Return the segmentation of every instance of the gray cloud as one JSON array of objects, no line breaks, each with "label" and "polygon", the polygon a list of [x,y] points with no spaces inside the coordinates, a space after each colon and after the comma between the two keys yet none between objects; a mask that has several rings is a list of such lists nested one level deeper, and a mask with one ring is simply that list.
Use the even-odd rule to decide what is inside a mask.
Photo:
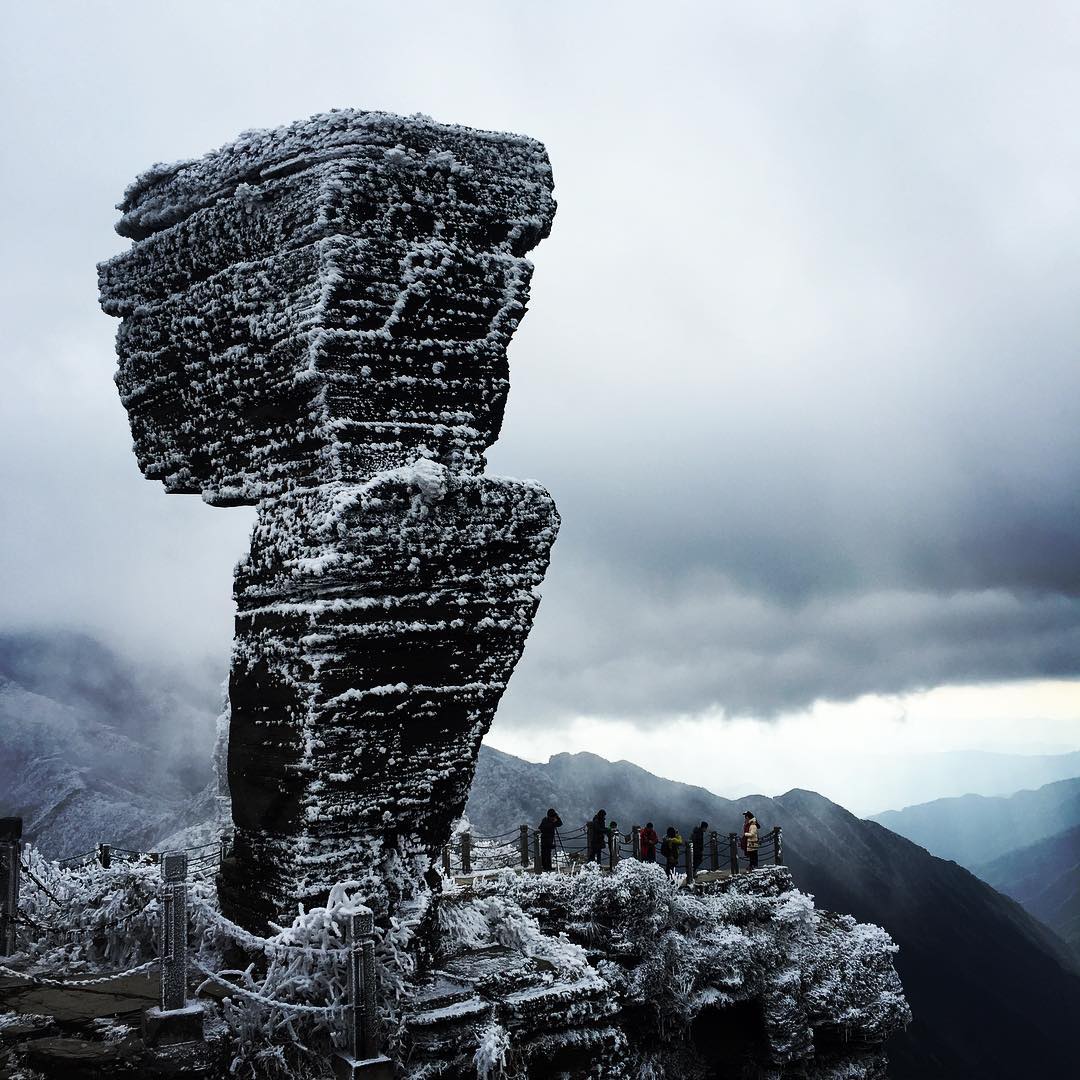
[{"label": "gray cloud", "polygon": [[1071,6],[846,4],[619,6],[551,3],[531,12],[502,5],[304,5],[188,5],[176,26],[134,4],[12,10],[3,46],[2,296],[6,342],[0,468],[3,621],[89,625],[144,651],[228,655],[231,565],[244,549],[251,516],[166,496],[138,476],[111,381],[113,324],[96,310],[93,262],[119,249],[111,207],[131,177],[154,161],[201,153],[248,127],[279,123],[334,105],[375,106],[533,134],[549,143],[561,205],[552,236],[537,250],[532,309],[511,349],[513,391],[493,470],[543,479],[565,517],[537,627],[507,699],[501,724],[575,713],[648,719],[709,708],[766,714],[815,700],[961,681],[1080,673],[1080,429],[1072,416],[1080,387],[1076,298],[1080,293],[1080,130],[1073,119],[1080,26]]},{"label": "gray cloud", "polygon": [[539,712],[549,717],[584,715],[631,720],[643,724],[720,709],[725,715],[766,717],[807,705],[818,698],[847,699],[870,693],[899,693],[949,683],[1075,675],[1080,641],[1080,599],[1055,595],[1020,596],[1006,590],[958,591],[948,594],[907,590],[855,591],[791,605],[758,592],[743,592],[715,573],[689,574],[674,587],[657,587],[655,582],[626,583],[599,564],[554,575],[549,591],[572,593],[576,602],[546,609],[504,703],[500,724],[530,723]]}]

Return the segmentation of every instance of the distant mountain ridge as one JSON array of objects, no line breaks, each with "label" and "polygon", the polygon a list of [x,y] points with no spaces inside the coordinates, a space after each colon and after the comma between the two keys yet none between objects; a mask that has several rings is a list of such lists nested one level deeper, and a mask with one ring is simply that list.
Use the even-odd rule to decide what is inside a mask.
[{"label": "distant mountain ridge", "polygon": [[986,865],[976,868],[977,875],[995,888],[1016,900],[1031,914],[1042,921],[1073,946],[1080,956],[1080,824],[1032,845],[1018,848]]},{"label": "distant mountain ridge", "polygon": [[973,795],[938,800],[876,815],[871,819],[916,843],[942,858],[952,859],[972,870],[1018,849],[1027,847],[1080,824],[1080,777],[1050,783],[1034,790],[1019,791],[1007,797],[989,797]]},{"label": "distant mountain ridge", "polygon": [[556,806],[567,825],[585,820],[602,806],[625,827],[650,818],[659,828],[671,822],[684,829],[703,819],[720,832],[737,831],[743,809],[750,808],[765,826],[783,825],[786,860],[799,887],[815,895],[820,906],[884,926],[902,948],[896,962],[916,1019],[907,1033],[890,1044],[890,1076],[901,1078],[1005,1078],[1070,1075],[1077,1062],[1071,1027],[1080,1011],[1080,977],[1073,954],[1056,935],[963,868],[942,860],[874,822],[862,820],[814,792],[795,790],[773,800],[757,795],[733,802],[693,786],[666,781],[626,762],[612,763],[591,754],[558,754],[545,764],[529,763],[484,746],[466,813],[479,832],[500,832],[517,823],[535,824],[548,806]]},{"label": "distant mountain ridge", "polygon": [[151,845],[156,837],[197,819],[205,811],[197,796],[209,781],[215,719],[207,697],[202,698],[182,681],[171,687],[158,671],[148,672],[129,664],[94,639],[75,633],[0,633],[0,814],[24,817],[24,835],[47,855],[61,857],[92,849],[100,841],[134,847]]}]

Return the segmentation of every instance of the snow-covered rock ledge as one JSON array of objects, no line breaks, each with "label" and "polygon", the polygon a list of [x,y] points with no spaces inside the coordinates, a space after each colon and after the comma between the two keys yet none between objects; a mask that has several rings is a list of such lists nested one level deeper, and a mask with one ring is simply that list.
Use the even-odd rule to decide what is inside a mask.
[{"label": "snow-covered rock ledge", "polygon": [[[812,897],[796,890],[785,867],[771,867],[727,881],[686,889],[668,880],[660,867],[626,860],[610,876],[591,866],[574,876],[509,873],[478,882],[469,890],[450,890],[437,901],[440,954],[433,958],[431,979],[470,978],[471,957],[485,956],[475,994],[456,1003],[462,1019],[456,1039],[450,1036],[452,1004],[443,1005],[443,1038],[425,1044],[423,1023],[414,1050],[412,1076],[594,1076],[639,1078],[754,1077],[872,1078],[885,1076],[885,1040],[911,1018],[892,960],[897,948],[883,929],[815,908]],[[518,988],[512,991],[494,976],[501,964],[514,974]]]},{"label": "snow-covered rock ledge", "polygon": [[[193,982],[207,1013],[207,1031],[230,1077],[324,1080],[331,1076],[330,1057],[340,1047],[347,994],[343,959],[345,919],[363,905],[375,911],[378,997],[387,1052],[408,1080],[620,1077],[647,1080],[766,1077],[860,1080],[885,1076],[884,1040],[911,1018],[892,960],[896,947],[884,930],[814,908],[812,898],[796,890],[785,867],[770,867],[729,880],[688,887],[653,864],[624,861],[609,875],[590,865],[572,876],[504,871],[461,888],[446,878],[442,890],[401,903],[385,885],[402,869],[333,887],[326,905],[301,912],[267,939],[253,936],[220,915],[212,882],[199,875],[190,883],[189,953]],[[142,964],[158,955],[158,868],[146,862],[64,869],[27,848],[26,860],[38,883],[25,877],[20,905],[30,926],[63,925],[65,934],[30,933],[13,964],[26,973],[89,977]]]}]

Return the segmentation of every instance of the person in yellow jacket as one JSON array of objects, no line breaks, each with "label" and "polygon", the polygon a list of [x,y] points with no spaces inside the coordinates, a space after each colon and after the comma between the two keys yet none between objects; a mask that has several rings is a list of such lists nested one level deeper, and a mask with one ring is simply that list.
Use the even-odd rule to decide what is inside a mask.
[{"label": "person in yellow jacket", "polygon": [[665,837],[661,845],[661,853],[665,859],[665,868],[668,876],[672,877],[678,865],[679,856],[684,840],[673,826],[668,826]]},{"label": "person in yellow jacket", "polygon": [[741,843],[742,848],[747,857],[748,871],[757,869],[758,864],[759,830],[758,824],[752,812],[748,810],[744,814],[744,825]]}]

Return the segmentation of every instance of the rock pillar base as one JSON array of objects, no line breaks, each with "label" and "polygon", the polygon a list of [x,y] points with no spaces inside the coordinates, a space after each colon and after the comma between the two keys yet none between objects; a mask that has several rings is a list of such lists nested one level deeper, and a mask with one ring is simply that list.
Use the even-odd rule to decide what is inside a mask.
[{"label": "rock pillar base", "polygon": [[354,1058],[347,1054],[340,1053],[334,1055],[332,1062],[334,1076],[339,1080],[354,1080],[354,1078],[363,1078],[363,1080],[394,1080],[394,1069],[392,1061],[383,1055],[373,1058],[361,1060]]},{"label": "rock pillar base", "polygon": [[204,1015],[202,1006],[195,1002],[182,1009],[172,1010],[163,1010],[156,1006],[146,1010],[143,1014],[142,1023],[142,1032],[144,1044],[148,1047],[156,1047],[203,1041],[204,1035],[203,1025]]}]

